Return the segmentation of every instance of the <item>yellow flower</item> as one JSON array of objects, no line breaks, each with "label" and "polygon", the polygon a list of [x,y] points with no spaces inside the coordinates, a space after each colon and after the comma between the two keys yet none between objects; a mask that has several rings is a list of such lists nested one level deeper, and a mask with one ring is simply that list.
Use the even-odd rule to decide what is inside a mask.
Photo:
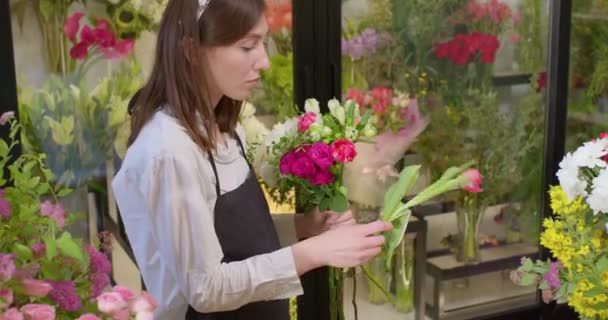
[{"label": "yellow flower", "polygon": [[564,216],[576,214],[581,214],[590,209],[585,203],[581,197],[578,197],[570,202],[566,194],[560,186],[552,186],[549,192],[551,201],[551,207],[553,211],[556,215],[560,215]]}]

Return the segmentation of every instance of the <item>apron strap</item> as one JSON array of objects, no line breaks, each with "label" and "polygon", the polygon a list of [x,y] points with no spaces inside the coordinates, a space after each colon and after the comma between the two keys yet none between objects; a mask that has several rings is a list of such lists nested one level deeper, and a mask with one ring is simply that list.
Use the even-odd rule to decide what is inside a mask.
[{"label": "apron strap", "polygon": [[251,164],[247,158],[244,146],[241,139],[240,139],[239,135],[235,133],[234,136],[241,150],[242,155],[246,161],[251,171],[252,170],[253,172],[253,168]]},{"label": "apron strap", "polygon": [[219,178],[215,161],[211,151],[207,149],[207,153],[215,176],[216,182],[215,186],[217,198],[219,198],[221,194],[220,189],[220,182]]}]

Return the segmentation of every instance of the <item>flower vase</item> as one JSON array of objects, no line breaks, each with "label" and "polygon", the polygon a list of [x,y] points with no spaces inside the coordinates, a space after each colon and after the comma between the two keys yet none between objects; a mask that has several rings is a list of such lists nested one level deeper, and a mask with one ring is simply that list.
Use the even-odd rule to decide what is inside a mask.
[{"label": "flower vase", "polygon": [[465,264],[476,264],[480,262],[479,238],[479,227],[485,208],[481,208],[474,206],[465,206],[456,209],[458,232],[458,247],[456,253],[456,260]]},{"label": "flower vase", "polygon": [[[386,270],[385,265],[386,261],[386,257],[383,253],[366,264],[366,267],[369,272],[374,278],[377,281],[385,288],[390,288],[391,277],[390,272]],[[383,291],[370,279],[366,277],[367,287],[368,288],[367,297],[368,301],[373,304],[380,305],[388,302],[388,299]]]},{"label": "flower vase", "polygon": [[397,311],[405,313],[411,312],[414,306],[413,291],[414,284],[413,273],[414,257],[412,241],[406,236],[399,246],[395,253],[394,260],[394,275],[393,279],[396,297],[394,306]]}]

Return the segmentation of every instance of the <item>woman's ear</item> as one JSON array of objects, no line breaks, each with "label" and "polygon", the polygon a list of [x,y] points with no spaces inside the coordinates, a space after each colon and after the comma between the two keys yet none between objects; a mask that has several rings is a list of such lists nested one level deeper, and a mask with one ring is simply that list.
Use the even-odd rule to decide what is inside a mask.
[{"label": "woman's ear", "polygon": [[195,65],[199,64],[200,60],[200,49],[198,44],[191,38],[185,38],[180,41],[180,45],[185,58],[186,58],[187,62],[191,64],[191,65]]}]

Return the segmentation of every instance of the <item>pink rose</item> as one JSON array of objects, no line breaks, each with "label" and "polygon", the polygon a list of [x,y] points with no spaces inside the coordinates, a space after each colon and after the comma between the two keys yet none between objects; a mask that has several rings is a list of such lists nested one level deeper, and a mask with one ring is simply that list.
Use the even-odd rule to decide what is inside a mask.
[{"label": "pink rose", "polygon": [[85,314],[76,319],[77,320],[102,320],[102,319],[93,314],[92,314],[88,313],[90,314]]},{"label": "pink rose", "polygon": [[13,302],[14,297],[13,296],[13,292],[9,289],[1,289],[0,292],[0,310],[4,309],[10,306]]},{"label": "pink rose", "polygon": [[24,306],[20,310],[24,315],[25,320],[55,320],[55,308],[52,306],[44,304],[28,304]]},{"label": "pink rose", "polygon": [[294,152],[289,152],[284,155],[283,156],[280,161],[279,168],[280,172],[284,175],[288,175],[292,173],[291,168],[291,167],[293,163],[297,158]]},{"label": "pink rose", "polygon": [[15,255],[13,254],[4,254],[0,253],[0,281],[4,281],[8,280],[12,278],[14,274],[16,269],[13,260]]},{"label": "pink rose", "polygon": [[333,182],[335,178],[333,174],[327,170],[321,170],[316,173],[313,177],[309,179],[309,182],[313,185],[325,185],[329,184]]},{"label": "pink rose", "polygon": [[136,314],[136,320],[154,320],[154,316],[153,312],[150,312],[146,311],[144,312],[140,312]]},{"label": "pink rose", "polygon": [[64,33],[69,40],[74,41],[76,37],[78,31],[80,27],[79,21],[84,15],[84,13],[80,12],[76,12],[67,19],[64,25]]},{"label": "pink rose", "polygon": [[22,279],[22,283],[25,294],[34,297],[43,297],[47,296],[50,291],[52,290],[52,286],[48,282],[40,280],[32,279]]},{"label": "pink rose", "polygon": [[480,186],[482,182],[482,178],[483,178],[478,169],[468,169],[460,176],[461,185],[463,189],[469,192],[478,193],[483,191]]},{"label": "pink rose", "polygon": [[313,112],[309,112],[307,113],[306,113],[300,117],[299,116],[298,128],[300,132],[305,132],[309,129],[311,125],[315,123],[317,119],[317,115]]},{"label": "pink rose", "polygon": [[100,295],[97,299],[97,304],[100,311],[108,314],[112,314],[117,312],[127,307],[128,305],[126,301],[122,297],[120,293],[116,292],[105,292]]},{"label": "pink rose", "polygon": [[141,296],[137,298],[133,305],[133,311],[137,313],[152,312],[158,308],[158,304],[152,295],[151,295],[147,292],[143,291],[145,292],[142,292]]},{"label": "pink rose", "polygon": [[337,161],[342,163],[346,163],[350,162],[355,158],[357,154],[355,146],[350,140],[342,139],[334,141],[331,145],[331,149],[333,158]]},{"label": "pink rose", "polygon": [[126,307],[124,308],[119,310],[112,313],[112,319],[115,320],[129,320],[130,318],[130,310]]},{"label": "pink rose", "polygon": [[120,294],[124,301],[128,302],[132,300],[136,297],[134,292],[130,289],[126,287],[120,286],[115,286],[113,289],[113,291],[118,293]]},{"label": "pink rose", "polygon": [[22,313],[15,308],[12,308],[1,314],[0,315],[0,320],[24,320],[24,317]]},{"label": "pink rose", "polygon": [[291,171],[295,176],[306,179],[313,177],[316,173],[317,169],[313,160],[304,152],[296,152],[296,158],[293,162],[291,167]]},{"label": "pink rose", "polygon": [[334,159],[332,155],[331,147],[323,142],[318,142],[313,144],[311,148],[307,151],[309,156],[315,163],[318,166],[322,169],[326,169],[334,164]]}]

